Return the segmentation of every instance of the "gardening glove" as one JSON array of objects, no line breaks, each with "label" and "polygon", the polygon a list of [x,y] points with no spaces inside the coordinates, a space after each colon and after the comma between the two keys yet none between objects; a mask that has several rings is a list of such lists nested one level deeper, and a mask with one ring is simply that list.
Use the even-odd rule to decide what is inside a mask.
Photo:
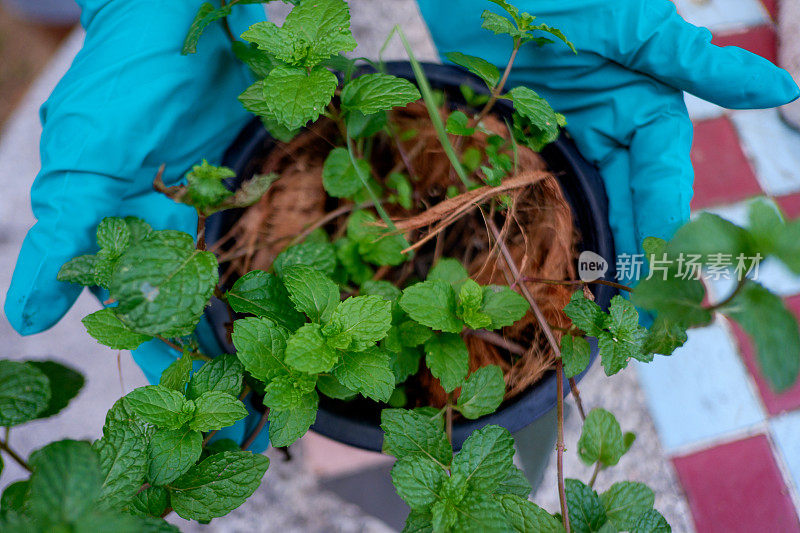
[{"label": "gardening glove", "polygon": [[[220,164],[223,153],[250,118],[236,98],[252,81],[246,68],[234,57],[221,23],[213,23],[201,37],[196,55],[182,56],[180,48],[200,3],[196,0],[135,0],[77,0],[82,8],[81,22],[86,31],[84,46],[39,113],[44,128],[40,142],[41,168],[31,190],[32,209],[37,222],[25,237],[5,303],[6,316],[13,327],[23,335],[40,332],[54,325],[69,310],[82,288],[56,280],[59,267],[71,258],[96,251],[95,228],[103,217],[132,215],[144,219],[156,229],[175,229],[195,234],[197,216],[192,208],[179,204],[153,191],[152,182],[161,163],[166,165],[164,180],[169,185],[179,182],[192,165],[205,158],[212,164]],[[133,354],[152,383],[160,373],[178,355],[154,340]],[[260,5],[235,6],[229,21],[235,36],[266,17]]]},{"label": "gardening glove", "polygon": [[[693,172],[689,156],[692,140],[692,127],[683,98],[683,90],[727,108],[766,108],[784,105],[800,96],[800,90],[788,73],[760,57],[737,47],[720,48],[710,43],[712,33],[683,21],[669,0],[520,0],[511,2],[551,26],[561,29],[578,50],[576,55],[560,41],[539,48],[532,44],[524,45],[516,59],[508,88],[524,85],[536,91],[568,119],[567,128],[583,155],[598,167],[603,177],[609,202],[609,217],[618,255],[642,253],[641,243],[647,235],[669,239],[677,228],[689,219]],[[440,54],[456,51],[481,57],[499,66],[506,66],[512,47],[511,38],[481,29],[481,13],[486,9],[503,14],[501,8],[484,0],[462,0],[455,9],[454,2],[442,0],[417,0]]]}]

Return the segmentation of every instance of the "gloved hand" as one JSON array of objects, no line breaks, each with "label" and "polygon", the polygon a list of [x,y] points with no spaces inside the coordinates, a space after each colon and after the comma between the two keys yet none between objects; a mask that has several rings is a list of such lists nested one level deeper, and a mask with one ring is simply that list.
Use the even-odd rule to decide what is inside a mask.
[{"label": "gloved hand", "polygon": [[[189,26],[199,6],[198,0],[137,0],[77,0],[83,9],[81,21],[87,32],[83,48],[40,111],[43,128],[40,149],[42,167],[31,190],[32,208],[37,221],[24,240],[5,304],[6,317],[15,329],[24,336],[50,328],[69,310],[82,288],[56,280],[61,264],[78,255],[96,252],[95,229],[102,217],[136,215],[158,229],[176,229],[195,234],[196,212],[153,191],[152,182],[161,163],[166,164],[165,183],[174,184],[203,157],[218,165],[225,149],[251,117],[235,98],[252,82],[247,69],[235,58],[220,23],[212,24],[200,40],[197,55],[181,56],[180,49]],[[151,382],[157,381],[161,371],[179,355],[158,341],[150,341],[133,354]],[[236,36],[266,16],[261,5],[236,6],[229,21]],[[245,427],[227,430],[244,434]]]},{"label": "gloved hand", "polygon": [[[567,118],[569,131],[583,155],[598,166],[604,180],[609,201],[609,216],[618,254],[640,254],[642,240],[649,235],[668,239],[688,218],[694,176],[689,156],[692,140],[692,128],[683,99],[683,90],[727,108],[766,108],[782,105],[800,96],[800,91],[788,73],[766,60],[737,47],[721,48],[710,44],[711,32],[684,22],[669,0],[518,0],[512,4],[540,18],[536,21],[561,29],[578,50],[576,56],[561,41],[538,48],[532,44],[524,46],[517,57],[508,88],[525,84],[537,92]],[[478,56],[500,66],[506,66],[512,47],[511,38],[481,29],[481,13],[486,9],[503,14],[501,8],[484,0],[462,0],[456,9],[446,0],[417,0],[440,54],[456,51]]]}]

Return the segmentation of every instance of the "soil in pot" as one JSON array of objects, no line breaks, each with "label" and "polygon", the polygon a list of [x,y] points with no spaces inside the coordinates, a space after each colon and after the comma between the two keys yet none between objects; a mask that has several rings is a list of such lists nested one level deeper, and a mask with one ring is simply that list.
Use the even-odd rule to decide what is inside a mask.
[{"label": "soil in pot", "polygon": [[[470,277],[482,284],[509,285],[497,247],[490,240],[484,217],[491,217],[501,230],[504,240],[525,278],[573,279],[577,237],[569,207],[554,176],[548,173],[543,158],[529,149],[512,143],[506,122],[490,117],[485,121],[487,131],[466,139],[460,148],[462,154],[483,153],[492,142],[516,168],[503,180],[508,189],[495,194],[507,208],[490,214],[475,207],[480,190],[453,198],[453,190],[460,184],[438,140],[424,105],[417,103],[392,113],[393,135],[381,134],[363,151],[375,170],[373,179],[382,190],[392,190],[392,174],[402,172],[410,177],[412,189],[411,203],[400,201],[384,206],[414,248],[414,260],[395,267],[377,267],[365,274],[365,278],[387,280],[402,288],[423,279],[440,258],[454,258],[466,267]],[[317,238],[322,231],[333,240],[345,234],[349,214],[359,207],[370,210],[368,197],[356,198],[356,204],[327,196],[322,184],[323,164],[331,149],[342,144],[342,135],[333,121],[323,118],[289,143],[278,143],[260,164],[262,173],[274,172],[281,176],[259,203],[247,209],[216,246],[224,269],[222,277],[228,286],[245,273],[255,269],[268,270],[281,250],[306,238]],[[491,363],[501,367],[506,383],[506,401],[525,391],[553,367],[553,356],[538,325],[530,311],[523,319],[495,334],[481,331],[466,336],[471,371]],[[573,289],[561,285],[533,283],[529,286],[556,334],[570,323],[562,311]],[[444,406],[446,394],[422,363],[419,373],[404,382],[405,407]],[[354,294],[344,291],[343,298]]]}]

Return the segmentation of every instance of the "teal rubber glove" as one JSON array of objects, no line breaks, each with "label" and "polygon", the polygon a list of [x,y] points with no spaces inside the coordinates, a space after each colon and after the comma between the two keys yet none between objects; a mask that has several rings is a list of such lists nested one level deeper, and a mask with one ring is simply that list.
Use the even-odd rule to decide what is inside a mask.
[{"label": "teal rubber glove", "polygon": [[[788,73],[762,58],[737,47],[721,48],[711,44],[711,32],[685,22],[669,0],[518,0],[512,4],[538,17],[539,21],[562,30],[578,49],[576,56],[560,41],[540,48],[529,44],[520,51],[510,77],[509,88],[524,85],[534,89],[568,119],[567,129],[584,156],[600,168],[609,201],[609,217],[618,255],[642,253],[641,242],[647,235],[668,239],[688,218],[694,176],[689,156],[692,140],[692,128],[683,99],[683,90],[727,108],[768,108],[785,104],[800,96],[800,90]],[[502,9],[486,0],[462,0],[456,9],[446,0],[417,0],[440,54],[456,51],[478,56],[500,66],[506,66],[512,47],[511,38],[481,29],[481,13],[486,9],[502,14]]]},{"label": "teal rubber glove", "polygon": [[[200,40],[197,55],[183,56],[179,50],[200,3],[196,0],[79,0],[86,36],[84,46],[39,113],[43,126],[40,149],[42,167],[31,190],[32,209],[37,221],[24,240],[5,303],[6,316],[13,327],[23,335],[37,333],[54,325],[71,307],[82,288],[55,279],[60,266],[74,256],[96,252],[95,229],[102,217],[137,215],[157,229],[177,229],[193,234],[197,230],[194,209],[178,204],[153,191],[152,182],[161,163],[167,164],[164,179],[169,185],[179,182],[192,165],[204,158],[218,165],[224,152],[250,117],[236,98],[252,81],[248,72],[232,54],[230,44],[220,23],[212,24]],[[178,356],[159,341],[151,341],[133,354],[151,382],[157,382],[161,371]],[[229,22],[235,35],[266,17],[261,5],[236,6]],[[241,422],[238,434],[247,431]]]}]

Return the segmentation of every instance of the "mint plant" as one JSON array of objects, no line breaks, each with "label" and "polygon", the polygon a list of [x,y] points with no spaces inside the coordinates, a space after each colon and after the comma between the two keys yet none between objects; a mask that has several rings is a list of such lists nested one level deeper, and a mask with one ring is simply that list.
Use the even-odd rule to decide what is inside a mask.
[{"label": "mint plant", "polygon": [[[356,48],[345,0],[299,0],[281,27],[266,21],[254,25],[237,40],[225,21],[238,4],[260,3],[250,0],[202,4],[184,42],[183,53],[194,53],[206,27],[220,23],[229,35],[234,54],[250,68],[256,80],[238,99],[287,147],[312,123],[327,124],[333,132],[318,168],[326,203],[338,206],[288,240],[267,266],[220,281],[220,246],[206,250],[205,218],[223,210],[245,208],[259,201],[281,177],[278,171],[255,176],[234,192],[227,186],[235,171],[203,161],[187,172],[184,184],[168,186],[156,175],[153,188],[198,212],[197,237],[173,230],[155,230],[139,218],[105,218],[97,227],[97,253],[74,258],[60,268],[59,280],[107,290],[106,308],[83,318],[88,334],[114,350],[134,349],[146,342],[163,342],[176,350],[176,359],[163,373],[159,383],[130,391],[108,411],[102,437],[92,444],[66,440],[48,444],[25,459],[10,445],[8,428],[58,413],[79,391],[83,380],[77,372],[53,362],[0,362],[0,426],[7,427],[0,454],[32,472],[29,479],[9,485],[0,498],[0,529],[11,531],[114,528],[126,531],[174,531],[162,518],[172,513],[205,523],[238,507],[257,489],[270,461],[247,450],[266,425],[272,446],[289,446],[303,436],[316,419],[321,398],[345,403],[361,396],[380,410],[384,452],[397,458],[391,476],[398,493],[411,508],[405,531],[663,532],[671,529],[654,505],[653,491],[635,480],[615,483],[600,493],[594,489],[600,473],[618,463],[635,442],[635,434],[623,431],[613,414],[598,407],[586,412],[575,381],[592,360],[588,337],[596,337],[602,368],[611,376],[635,360],[646,363],[685,344],[688,329],[709,324],[718,313],[735,321],[754,339],[762,372],[778,391],[795,383],[800,365],[800,338],[796,321],[777,295],[744,276],[728,297],[710,305],[699,274],[714,267],[714,255],[774,257],[799,274],[800,222],[786,222],[774,203],[753,203],[747,228],[704,213],[680,229],[670,242],[649,238],[644,242],[652,275],[634,289],[611,282],[529,278],[505,241],[522,193],[543,178],[522,168],[520,153],[539,150],[556,139],[566,120],[528,87],[506,88],[517,53],[525,46],[573,46],[562,33],[503,0],[490,0],[506,13],[483,12],[483,28],[510,39],[509,61],[503,71],[482,58],[453,52],[447,58],[484,81],[485,93],[461,87],[466,106],[451,105],[445,94],[433,90],[400,28],[395,29],[408,52],[416,83],[387,74],[381,62],[368,62],[375,70],[359,74],[361,63],[344,55]],[[483,423],[454,455],[453,426],[459,418],[478,420],[499,410],[509,393],[502,367],[492,364],[473,366],[467,339],[480,338],[514,361],[530,349],[507,338],[515,326],[540,333],[555,361],[557,434],[556,454],[560,510],[552,514],[528,500],[532,488],[514,462],[514,439],[505,428]],[[405,144],[421,134],[403,122],[397,110],[422,103],[439,149],[449,161],[447,186],[431,195]],[[508,284],[481,284],[453,245],[445,251],[444,231],[477,210],[489,253]],[[206,354],[194,332],[213,295],[229,306],[234,354]],[[574,451],[594,472],[588,481],[564,478],[563,394],[566,377],[584,423]],[[530,287],[544,283],[576,288],[564,310],[566,327],[551,324]],[[241,443],[215,438],[218,431],[245,418],[254,397],[263,408],[256,429]],[[594,302],[589,284],[609,284],[631,296],[615,296],[606,310]],[[504,132],[489,127],[498,100],[513,102],[514,112]],[[441,402],[413,396],[423,374],[445,394]],[[691,254],[696,270],[686,277],[682,257]],[[652,327],[644,328],[639,309],[653,313]]]}]

